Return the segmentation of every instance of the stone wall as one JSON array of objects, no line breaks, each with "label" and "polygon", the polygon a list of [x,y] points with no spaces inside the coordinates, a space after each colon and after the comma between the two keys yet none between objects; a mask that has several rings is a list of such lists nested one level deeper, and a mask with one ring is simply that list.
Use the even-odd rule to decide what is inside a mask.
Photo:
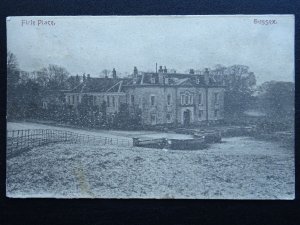
[{"label": "stone wall", "polygon": [[[156,85],[158,86],[143,86],[129,87],[126,91],[126,101],[132,110],[137,107],[141,109],[143,123],[148,125],[174,123],[183,124],[184,120],[183,115],[185,111],[190,110],[190,124],[199,124],[207,120],[213,121],[223,119],[224,95],[224,89],[220,87],[209,87],[207,90],[203,87],[199,88],[193,87],[180,87],[162,86]],[[185,104],[181,99],[184,94],[192,96],[192,101]],[[154,105],[152,105],[151,100],[154,96]],[[215,94],[217,94],[217,99],[215,103]],[[170,100],[168,103],[168,94],[169,96]],[[206,109],[208,104],[208,112]],[[200,96],[202,99],[200,102]]]},{"label": "stone wall", "polygon": [[[176,121],[175,106],[176,106],[175,89],[174,87],[148,86],[140,86],[138,87],[131,87],[126,90],[127,103],[129,104],[130,108],[137,107],[141,109],[142,113],[142,119],[144,124],[156,124],[173,123]],[[151,104],[151,100],[154,96],[154,105]],[[168,106],[168,99],[167,99],[170,94],[170,103]],[[134,96],[134,102],[132,102],[132,97],[130,96]],[[167,114],[169,114],[169,120]],[[153,116],[155,118],[153,121]],[[152,121],[151,119],[152,116]]]}]

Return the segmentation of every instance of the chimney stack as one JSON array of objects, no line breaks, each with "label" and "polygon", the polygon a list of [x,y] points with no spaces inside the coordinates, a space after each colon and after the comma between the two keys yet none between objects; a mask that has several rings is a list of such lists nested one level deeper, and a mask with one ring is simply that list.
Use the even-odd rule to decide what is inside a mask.
[{"label": "chimney stack", "polygon": [[136,66],[134,66],[133,77],[133,84],[136,84],[137,82],[138,74],[138,70]]},{"label": "chimney stack", "polygon": [[167,69],[165,65],[164,68],[163,72],[166,73],[167,73]]},{"label": "chimney stack", "polygon": [[86,80],[86,76],[84,72],[83,77],[83,82],[87,81]]},{"label": "chimney stack", "polygon": [[136,66],[134,68],[133,77],[137,77],[138,75],[138,70]]},{"label": "chimney stack", "polygon": [[159,66],[159,68],[158,72],[161,73],[163,72],[163,70],[162,66]]},{"label": "chimney stack", "polygon": [[163,68],[164,67],[160,66],[158,76],[158,83],[160,84],[164,84],[165,77],[164,72],[165,74],[167,70],[165,66],[163,70]]},{"label": "chimney stack", "polygon": [[209,72],[208,68],[205,68],[204,75],[204,80],[206,85],[210,84],[209,83]]},{"label": "chimney stack", "polygon": [[113,80],[114,79],[118,78],[117,77],[116,71],[115,68],[113,68],[112,73]]},{"label": "chimney stack", "polygon": [[194,73],[195,75],[194,69],[190,69],[189,74],[193,75]]}]

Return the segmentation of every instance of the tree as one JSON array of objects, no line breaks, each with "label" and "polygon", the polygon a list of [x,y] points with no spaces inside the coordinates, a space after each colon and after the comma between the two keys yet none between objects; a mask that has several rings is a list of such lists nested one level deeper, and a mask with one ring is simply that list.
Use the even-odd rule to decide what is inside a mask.
[{"label": "tree", "polygon": [[8,87],[11,87],[16,86],[19,80],[19,68],[16,56],[12,53],[8,51],[7,56],[7,83]]},{"label": "tree", "polygon": [[18,84],[20,79],[20,73],[18,64],[16,56],[13,53],[9,52],[7,54],[7,115],[9,120],[12,117],[17,117],[22,109],[19,107],[18,102],[20,95],[18,88]]},{"label": "tree", "polygon": [[50,64],[47,68],[44,68],[38,71],[36,71],[37,77],[37,81],[39,84],[47,89],[54,90],[68,89],[67,81],[70,75],[68,71],[64,68],[60,66]]},{"label": "tree", "polygon": [[249,67],[242,65],[235,65],[225,68],[219,65],[217,68],[217,72],[213,72],[216,74],[218,71],[218,79],[223,79],[220,81],[225,87],[225,92],[224,107],[225,115],[232,117],[232,115],[238,115],[242,113],[250,107],[252,106],[254,99],[252,95],[254,91],[254,88],[256,84],[256,81],[254,73],[249,71]]},{"label": "tree", "polygon": [[130,116],[128,104],[124,103],[121,103],[119,110],[119,111],[115,117],[114,122],[114,127],[117,128],[126,128],[128,125],[128,118],[130,118]]},{"label": "tree", "polygon": [[259,106],[262,111],[266,113],[268,117],[274,120],[285,120],[283,121],[289,120],[294,117],[294,106],[295,88],[294,83],[290,82],[279,82],[273,81],[271,82],[266,82],[261,85],[258,89],[260,93],[258,97],[259,101]]},{"label": "tree", "polygon": [[111,71],[107,69],[103,69],[105,70],[102,70],[102,75],[103,73],[104,77],[108,77]]}]

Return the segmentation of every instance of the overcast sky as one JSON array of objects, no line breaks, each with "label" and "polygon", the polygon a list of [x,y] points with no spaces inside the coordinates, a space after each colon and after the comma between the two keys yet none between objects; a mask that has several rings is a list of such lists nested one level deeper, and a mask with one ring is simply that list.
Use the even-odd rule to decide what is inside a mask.
[{"label": "overcast sky", "polygon": [[[248,65],[255,74],[259,83],[270,80],[294,81],[294,16],[270,16],[171,16],[115,17],[12,17],[7,19],[8,50],[16,55],[21,69],[28,71],[38,70],[50,64],[56,64],[64,67],[73,75],[85,73],[89,73],[93,76],[99,76],[102,70],[115,68],[119,73],[132,72],[134,66],[143,71],[155,71],[155,63],[183,72],[191,68],[200,69],[207,67],[213,67],[217,64],[228,66],[236,64]],[[264,25],[254,23],[254,19],[260,20],[264,19],[276,20],[276,24]],[[38,25],[38,20],[52,20],[56,25]],[[35,21],[35,26],[30,24],[30,20]],[[24,25],[25,19],[29,24]]]}]

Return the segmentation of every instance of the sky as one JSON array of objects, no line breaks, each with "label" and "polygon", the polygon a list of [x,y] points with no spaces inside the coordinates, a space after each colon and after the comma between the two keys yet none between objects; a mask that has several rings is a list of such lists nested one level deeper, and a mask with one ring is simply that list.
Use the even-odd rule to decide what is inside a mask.
[{"label": "sky", "polygon": [[[184,72],[192,68],[196,69],[211,68],[218,64],[229,66],[237,64],[246,65],[256,75],[257,83],[261,83],[269,80],[294,81],[294,17],[290,15],[268,15],[252,16],[241,15],[237,16],[105,16],[51,17],[7,17],[7,49],[16,55],[20,68],[26,71],[38,70],[51,64],[58,65],[64,67],[73,75],[85,73],[97,78],[105,68],[111,71],[114,67],[120,74],[131,73],[135,65],[140,71],[155,71],[155,64],[165,66],[169,69],[174,69],[178,72]],[[261,23],[267,20],[271,20],[271,24],[265,25]]]}]

